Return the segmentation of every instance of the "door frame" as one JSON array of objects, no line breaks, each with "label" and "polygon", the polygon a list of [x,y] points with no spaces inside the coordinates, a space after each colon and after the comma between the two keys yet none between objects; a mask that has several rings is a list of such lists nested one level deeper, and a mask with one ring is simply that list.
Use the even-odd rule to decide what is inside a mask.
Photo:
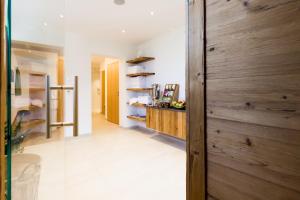
[{"label": "door frame", "polygon": [[1,80],[0,89],[1,93],[0,104],[1,108],[0,109],[1,112],[0,117],[0,200],[5,200],[5,191],[6,169],[5,148],[5,133],[6,111],[6,93],[7,89],[6,70],[6,55],[5,51],[6,51],[5,30],[5,0],[1,0],[1,8],[0,6],[1,12],[1,17],[0,15],[1,23],[1,43],[0,41],[1,49],[1,65],[0,74]]},{"label": "door frame", "polygon": [[205,200],[207,197],[207,162],[206,158],[207,154],[206,143],[206,135],[207,131],[206,120],[206,47],[206,0],[186,0],[186,12],[187,10],[186,19],[187,28],[186,49],[186,83],[187,105],[187,146],[186,150],[187,154],[186,177],[186,200]]}]

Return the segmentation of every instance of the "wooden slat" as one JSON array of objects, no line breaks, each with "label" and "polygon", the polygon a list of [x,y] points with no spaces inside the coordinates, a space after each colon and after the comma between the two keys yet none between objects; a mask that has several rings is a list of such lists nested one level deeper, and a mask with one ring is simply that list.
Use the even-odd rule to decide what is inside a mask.
[{"label": "wooden slat", "polygon": [[205,0],[190,0],[188,7],[188,24],[187,47],[187,76],[186,80],[187,106],[187,180],[187,200],[205,200],[206,196],[206,177],[205,168],[206,170],[205,159],[206,155],[205,150],[205,90],[205,46],[205,11]]},{"label": "wooden slat", "polygon": [[[257,1],[251,1],[247,7],[240,1],[210,1],[208,8],[208,67],[208,78],[244,77],[247,76],[276,75],[300,73],[300,57],[294,55],[300,53],[298,33],[300,29],[300,24],[294,22],[300,18],[298,14],[299,1],[288,1],[284,0],[278,1],[261,0]],[[253,7],[262,8],[253,12]],[[268,35],[272,35],[272,38],[268,38]],[[281,70],[283,66],[286,70]],[[282,40],[283,36],[286,40]],[[239,45],[231,45],[234,43]],[[284,54],[281,50],[284,49]],[[270,17],[265,17],[267,15]],[[247,48],[242,47],[247,46]]]},{"label": "wooden slat", "polygon": [[[283,187],[287,187],[293,190],[300,192],[300,177],[298,176],[300,173],[300,155],[298,155],[300,151],[300,133],[296,131],[286,130],[278,130],[273,128],[263,127],[257,125],[247,124],[242,124],[238,122],[229,122],[225,120],[208,119],[208,146],[209,160],[223,165],[252,176],[272,183]],[[296,139],[293,144],[287,141],[285,142],[272,138],[280,137],[284,133],[289,134]],[[255,130],[256,135],[252,134]],[[264,137],[259,136],[264,134]]]},{"label": "wooden slat", "polygon": [[290,75],[262,76],[228,79],[217,79],[208,81],[208,108],[209,110],[208,115],[212,117],[227,119],[264,125],[285,128],[289,128],[297,130],[300,130],[300,93],[299,95],[300,87],[300,74],[292,74]]},{"label": "wooden slat", "polygon": [[148,76],[155,75],[155,73],[147,72],[143,72],[139,73],[127,74],[128,77],[135,77],[144,76]]},{"label": "wooden slat", "polygon": [[156,59],[152,57],[140,57],[127,61],[127,63],[132,64],[138,64],[150,61]]},{"label": "wooden slat", "polygon": [[300,193],[272,183],[257,178],[237,171],[227,167],[217,164],[213,162],[209,161],[208,164],[208,190],[210,194],[218,199],[230,200],[235,199],[251,200],[255,199],[259,200],[274,199],[279,199],[283,200],[287,199],[292,200],[298,200]]}]

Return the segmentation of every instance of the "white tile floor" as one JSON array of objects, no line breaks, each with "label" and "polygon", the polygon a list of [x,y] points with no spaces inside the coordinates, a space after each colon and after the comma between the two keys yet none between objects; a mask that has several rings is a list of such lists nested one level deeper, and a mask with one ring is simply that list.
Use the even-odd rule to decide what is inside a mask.
[{"label": "white tile floor", "polygon": [[[42,167],[39,191],[39,200],[185,200],[185,172],[186,156],[184,148],[178,148],[177,145],[184,147],[179,143],[156,135],[143,133],[138,130],[126,129],[121,128],[104,120],[104,118],[99,116],[94,118],[100,122],[95,125],[93,135],[67,139],[62,141],[27,147],[25,151],[29,153],[35,153],[41,155],[42,159]],[[170,145],[165,143],[170,141]]]}]

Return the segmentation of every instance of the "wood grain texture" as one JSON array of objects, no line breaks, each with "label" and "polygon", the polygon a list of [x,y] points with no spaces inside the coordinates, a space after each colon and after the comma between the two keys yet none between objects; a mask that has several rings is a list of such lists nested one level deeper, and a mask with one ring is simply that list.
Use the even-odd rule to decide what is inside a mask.
[{"label": "wood grain texture", "polygon": [[0,41],[1,51],[0,49],[1,57],[1,65],[0,74],[1,80],[0,91],[1,95],[0,102],[0,133],[0,200],[5,200],[5,187],[6,171],[5,150],[5,133],[6,111],[6,81],[6,77],[5,52],[5,23],[4,19],[5,14],[4,9],[4,0],[1,0],[0,5],[0,16],[1,24]]},{"label": "wood grain texture", "polygon": [[154,130],[161,133],[184,140],[186,139],[186,114],[185,112],[169,110],[165,109],[153,108],[147,107],[146,116],[146,127]]},{"label": "wood grain texture", "polygon": [[277,200],[295,200],[300,199],[300,71],[300,17],[299,12],[300,0],[280,0],[276,1],[266,0],[233,0],[229,1],[217,0],[209,0],[207,6],[207,113],[208,119],[207,124],[208,192],[211,197],[220,200],[242,199],[247,200],[264,200],[268,199]]},{"label": "wood grain texture", "polygon": [[137,73],[127,74],[128,77],[137,77],[144,76],[145,77],[155,75],[155,73],[149,72],[139,72],[141,73]]},{"label": "wood grain texture", "polygon": [[107,113],[108,121],[113,122],[111,123],[119,124],[119,62],[114,62],[116,63],[109,64],[107,70],[107,89],[108,87],[107,96],[107,104],[108,108],[107,109]]},{"label": "wood grain texture", "polygon": [[187,176],[186,174],[187,182],[187,200],[202,200],[206,199],[206,166],[205,162],[206,158],[205,135],[205,80],[205,25],[205,0],[192,0],[188,2],[188,24],[187,47],[187,76],[186,80],[187,108]]}]

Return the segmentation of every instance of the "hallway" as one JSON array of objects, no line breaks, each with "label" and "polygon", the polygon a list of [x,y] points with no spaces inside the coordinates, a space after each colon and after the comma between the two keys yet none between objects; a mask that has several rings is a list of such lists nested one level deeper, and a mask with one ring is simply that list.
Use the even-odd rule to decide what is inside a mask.
[{"label": "hallway", "polygon": [[69,138],[62,141],[33,146],[26,148],[26,153],[36,153],[41,155],[43,159],[40,185],[39,192],[39,200],[61,199],[70,200],[80,200],[84,199],[91,200],[142,200],[163,200],[168,199],[177,200],[181,200],[185,199],[185,172],[186,156],[183,142],[157,135],[149,131],[125,129],[106,121],[102,115],[94,117],[97,122],[94,127],[94,131],[92,135],[75,138]]}]

